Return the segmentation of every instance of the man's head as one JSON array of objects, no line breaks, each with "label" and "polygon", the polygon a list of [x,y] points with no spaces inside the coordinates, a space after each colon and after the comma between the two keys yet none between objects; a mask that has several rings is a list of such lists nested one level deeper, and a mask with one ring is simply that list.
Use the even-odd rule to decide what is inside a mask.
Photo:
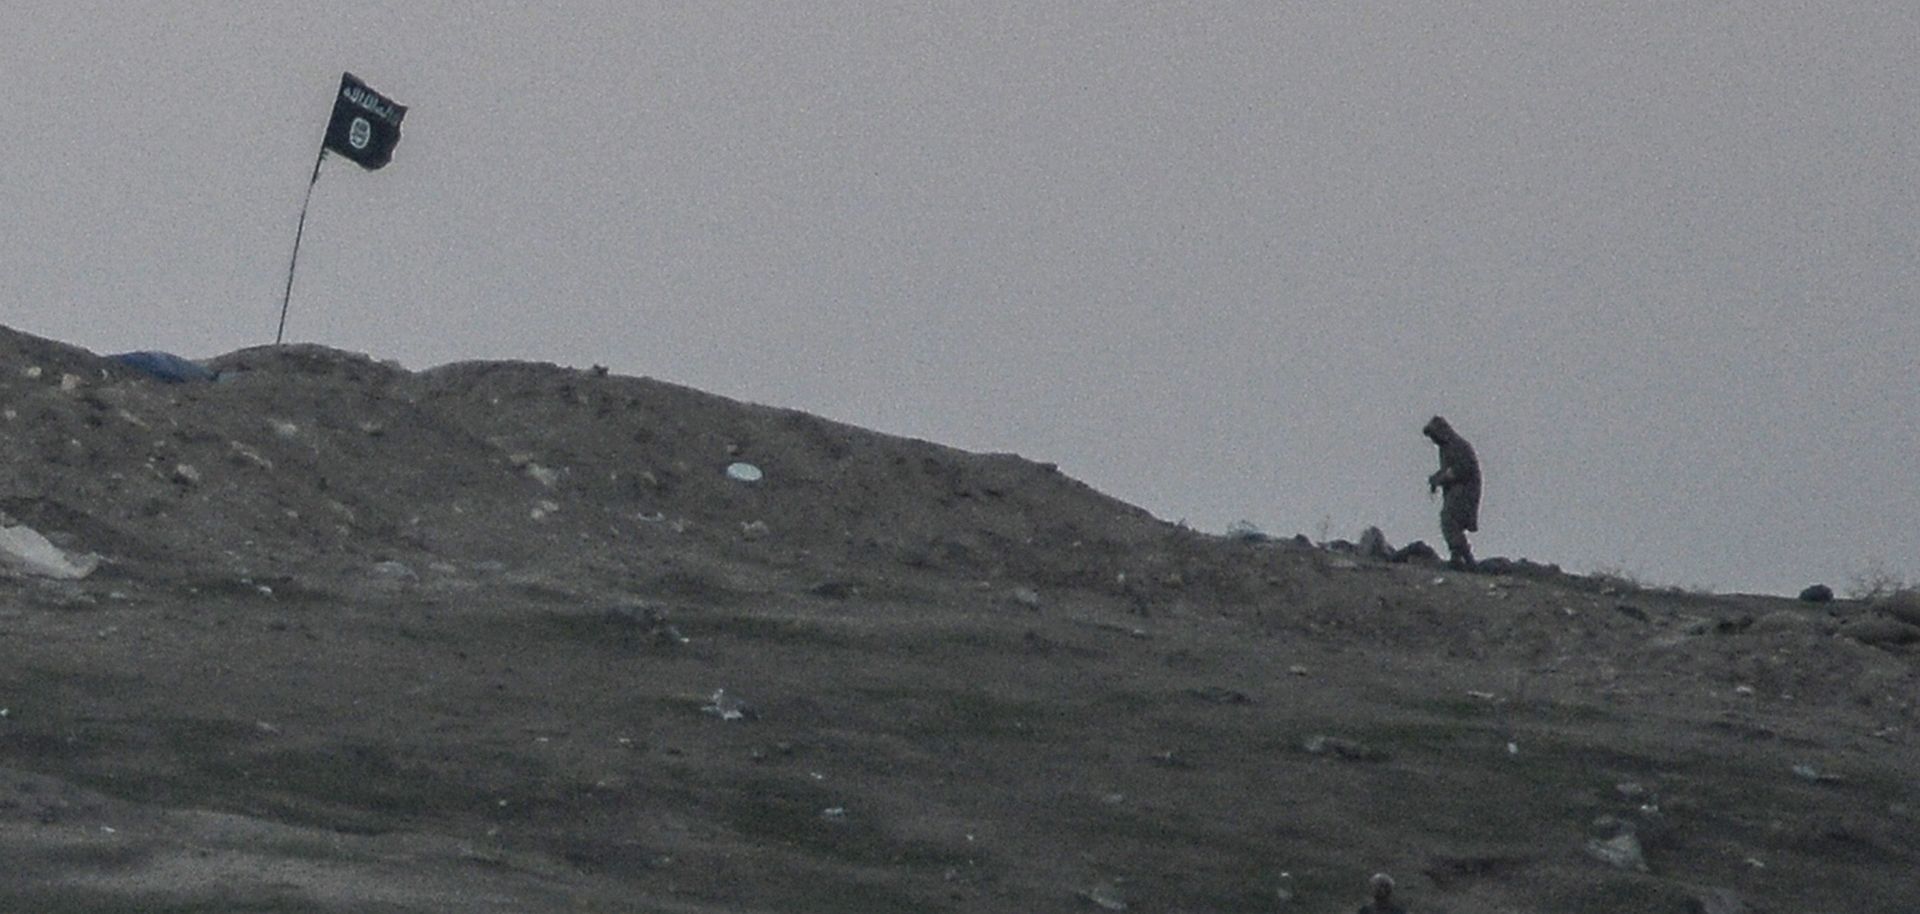
[{"label": "man's head", "polygon": [[1422,428],[1422,433],[1435,442],[1441,442],[1451,439],[1454,435],[1453,431],[1445,419],[1436,415]]},{"label": "man's head", "polygon": [[1384,873],[1376,873],[1370,880],[1371,893],[1373,900],[1385,902],[1390,900],[1394,889],[1394,883],[1391,877]]}]

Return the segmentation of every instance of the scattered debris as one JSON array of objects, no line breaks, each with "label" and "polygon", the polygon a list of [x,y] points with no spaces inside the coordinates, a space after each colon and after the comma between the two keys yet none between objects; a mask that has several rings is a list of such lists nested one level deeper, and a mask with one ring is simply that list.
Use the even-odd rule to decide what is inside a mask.
[{"label": "scattered debris", "polygon": [[1184,756],[1177,755],[1173,750],[1169,749],[1153,754],[1148,758],[1151,762],[1162,767],[1181,770],[1187,770],[1194,767]]},{"label": "scattered debris", "polygon": [[1791,771],[1794,776],[1808,782],[1815,783],[1839,783],[1843,781],[1842,777],[1826,772],[1822,772],[1809,764],[1799,764],[1792,766]]},{"label": "scattered debris", "polygon": [[113,360],[151,377],[168,383],[209,382],[217,380],[219,373],[197,362],[169,353],[157,351],[133,351],[108,356]]},{"label": "scattered debris", "polygon": [[724,689],[716,689],[705,706],[701,710],[724,721],[735,721],[757,718],[757,713],[751,706],[734,696],[728,695]]},{"label": "scattered debris", "polygon": [[1250,543],[1263,543],[1271,541],[1272,537],[1263,531],[1251,521],[1242,519],[1226,526],[1225,535],[1228,539]]},{"label": "scattered debris", "polygon": [[647,603],[609,605],[603,616],[610,623],[622,628],[625,641],[630,646],[635,642],[634,633],[638,632],[651,645],[659,647],[677,647],[691,642],[678,628],[669,622],[665,611],[656,605]]}]

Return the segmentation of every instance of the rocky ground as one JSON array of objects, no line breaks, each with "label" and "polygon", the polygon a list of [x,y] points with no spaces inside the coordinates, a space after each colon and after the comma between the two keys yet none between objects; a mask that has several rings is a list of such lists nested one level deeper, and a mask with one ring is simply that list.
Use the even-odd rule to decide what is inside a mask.
[{"label": "rocky ground", "polygon": [[1498,574],[1466,574],[1295,542],[1209,536],[1168,524],[1021,457],[967,453],[651,381],[539,364],[470,362],[416,373],[321,347],[246,350],[212,360],[218,383],[166,384],[91,353],[0,328],[0,506],[10,530],[41,533],[65,568],[45,566],[45,550],[13,555],[0,597],[0,911],[666,911],[1337,912],[1359,906],[1369,873],[1388,871],[1415,912],[1906,912],[1920,896],[1915,691],[1919,606],[1652,591],[1515,561]]}]

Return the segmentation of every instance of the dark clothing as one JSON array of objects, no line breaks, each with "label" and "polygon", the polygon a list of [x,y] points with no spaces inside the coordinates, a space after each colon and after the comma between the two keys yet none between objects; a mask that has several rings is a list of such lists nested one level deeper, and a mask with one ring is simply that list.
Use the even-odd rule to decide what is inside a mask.
[{"label": "dark clothing", "polygon": [[1457,567],[1472,568],[1473,561],[1465,533],[1477,532],[1481,479],[1477,456],[1469,443],[1457,434],[1443,418],[1436,416],[1421,430],[1438,446],[1440,469],[1429,477],[1430,489],[1442,492],[1441,524],[1443,536],[1452,555],[1452,563]]}]

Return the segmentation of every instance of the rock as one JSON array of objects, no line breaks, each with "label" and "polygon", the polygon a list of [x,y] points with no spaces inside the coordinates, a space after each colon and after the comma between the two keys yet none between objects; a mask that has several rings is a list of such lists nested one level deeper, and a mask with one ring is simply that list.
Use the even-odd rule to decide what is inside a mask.
[{"label": "rock", "polygon": [[1012,589],[1010,596],[1015,603],[1030,609],[1038,609],[1041,605],[1041,598],[1038,592],[1030,588],[1020,587]]},{"label": "rock", "polygon": [[1839,633],[1863,644],[1880,647],[1910,644],[1920,640],[1920,628],[1887,616],[1876,616],[1852,621],[1842,626]]},{"label": "rock", "polygon": [[1825,584],[1814,584],[1802,590],[1798,597],[1801,601],[1815,603],[1823,603],[1832,602],[1834,595],[1832,589]]},{"label": "rock", "polygon": [[742,522],[741,527],[742,538],[753,542],[765,538],[770,534],[770,529],[764,521],[756,520],[749,522]]},{"label": "rock", "polygon": [[1369,526],[1362,534],[1356,546],[1357,551],[1365,557],[1383,560],[1393,559],[1394,551],[1387,542],[1382,531],[1376,526]]},{"label": "rock", "polygon": [[100,559],[97,555],[71,556],[32,528],[21,525],[0,527],[0,564],[24,574],[60,580],[79,580],[91,574],[99,565]]},{"label": "rock", "polygon": [[1755,914],[1756,909],[1740,895],[1729,890],[1714,888],[1697,889],[1687,900],[1686,907],[1688,914]]},{"label": "rock", "polygon": [[1307,753],[1318,755],[1331,755],[1350,761],[1375,762],[1388,760],[1389,756],[1385,751],[1359,742],[1331,736],[1315,735],[1304,741],[1302,747]]},{"label": "rock", "polygon": [[198,485],[202,480],[202,475],[196,468],[189,464],[182,463],[176,465],[173,470],[172,477],[173,481],[187,486]]},{"label": "rock", "polygon": [[1876,604],[1876,609],[1900,622],[1911,625],[1920,626],[1920,590],[1905,589],[1893,593]]},{"label": "rock", "polygon": [[1439,557],[1436,551],[1423,541],[1416,540],[1393,553],[1390,560],[1397,563],[1418,562],[1439,562]]},{"label": "rock", "polygon": [[271,471],[274,467],[273,462],[255,450],[237,441],[229,441],[230,460],[234,463],[244,465],[251,465],[264,470]]},{"label": "rock", "polygon": [[403,562],[390,560],[376,563],[372,568],[373,575],[378,578],[390,580],[415,580],[419,576],[410,566]]},{"label": "rock", "polygon": [[1128,910],[1128,905],[1123,898],[1117,885],[1111,881],[1105,881],[1077,894],[1083,899],[1106,911],[1121,912]]},{"label": "rock", "polygon": [[1246,693],[1215,685],[1210,685],[1204,687],[1188,689],[1188,694],[1205,701],[1220,704],[1249,704],[1253,701]]},{"label": "rock", "polygon": [[1649,871],[1640,843],[1635,835],[1630,832],[1624,832],[1608,839],[1589,839],[1585,849],[1588,854],[1616,868],[1631,870],[1644,873]]},{"label": "rock", "polygon": [[544,487],[552,488],[557,484],[559,477],[559,472],[535,462],[528,462],[524,468],[524,472]]}]

